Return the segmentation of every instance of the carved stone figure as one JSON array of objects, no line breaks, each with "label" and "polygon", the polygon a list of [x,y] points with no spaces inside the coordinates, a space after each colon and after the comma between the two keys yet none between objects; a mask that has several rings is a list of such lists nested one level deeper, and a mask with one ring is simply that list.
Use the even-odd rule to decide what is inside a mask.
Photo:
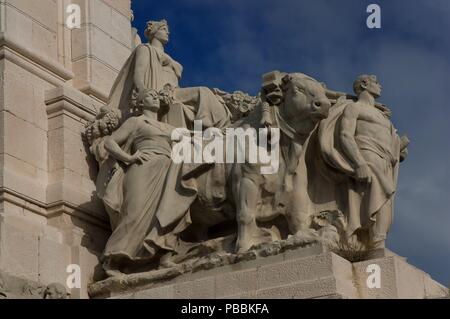
[{"label": "carved stone figure", "polygon": [[[211,127],[224,128],[230,124],[231,114],[223,98],[215,94],[209,89],[204,87],[190,88],[179,88],[178,83],[182,73],[182,66],[163,51],[169,39],[168,23],[163,21],[149,21],[145,33],[150,43],[138,46],[132,53],[119,74],[111,90],[108,105],[102,108],[95,122],[87,128],[86,135],[90,148],[100,165],[97,180],[97,194],[104,201],[114,232],[106,247],[104,265],[110,275],[121,264],[143,264],[154,257],[157,250],[152,243],[172,250],[173,240],[161,239],[157,229],[165,229],[164,233],[171,234],[170,229],[181,232],[189,221],[180,221],[179,216],[184,216],[186,212],[184,208],[192,203],[196,194],[188,189],[181,194],[175,191],[181,183],[180,177],[181,165],[172,163],[167,167],[161,167],[159,171],[161,185],[147,185],[147,194],[153,194],[154,198],[145,202],[149,204],[161,200],[158,210],[158,216],[165,219],[158,218],[151,234],[141,225],[143,231],[137,235],[129,234],[133,239],[133,244],[137,245],[124,252],[117,247],[119,240],[126,231],[122,233],[120,225],[117,230],[117,216],[122,216],[122,195],[122,176],[126,175],[120,167],[124,158],[115,158],[107,148],[108,137],[117,130],[123,131],[128,119],[138,117],[145,108],[149,90],[158,92],[161,106],[156,114],[156,120],[162,128],[163,122],[178,128],[193,129],[193,120],[201,120],[204,128]],[[146,200],[143,189],[132,199],[139,205],[145,205],[142,201]],[[162,183],[166,184],[163,198],[158,198],[158,192],[153,193],[153,187],[162,191]],[[164,155],[158,152],[159,156],[170,156],[171,145],[167,145]],[[146,239],[145,248],[140,249],[147,234],[151,237]],[[134,171],[133,165],[125,171]],[[142,215],[148,207],[142,207]],[[150,210],[157,210],[153,205]],[[125,205],[130,202],[125,200]]]},{"label": "carved stone figure", "polygon": [[7,275],[5,279],[0,274],[0,300],[3,299],[65,299],[69,296],[64,285],[58,283],[54,283],[44,286],[36,282],[30,281]]},{"label": "carved stone figure", "polygon": [[381,94],[381,86],[375,76],[362,75],[354,82],[354,90],[357,95],[356,101],[344,99],[334,107],[328,119],[324,120],[321,124],[318,136],[321,151],[325,164],[325,175],[332,169],[334,174],[345,176],[336,188],[340,193],[331,190],[330,194],[335,195],[335,202],[339,209],[344,212],[348,224],[345,230],[347,237],[356,236],[358,240],[368,243],[374,248],[384,248],[386,237],[392,222],[393,206],[393,201],[397,183],[399,163],[406,158],[408,141],[406,137],[400,138],[390,120],[390,111],[384,106],[374,102]]},{"label": "carved stone figure", "polygon": [[36,283],[31,282],[27,282],[22,289],[22,293],[25,299],[42,299],[44,295],[46,288],[46,287]]},{"label": "carved stone figure", "polygon": [[[236,218],[239,229],[239,236],[236,247],[232,246],[231,251],[245,251],[258,244],[283,238],[309,228],[309,224],[301,220],[302,214],[298,209],[298,187],[302,187],[301,180],[296,178],[297,166],[304,142],[320,120],[327,116],[330,102],[326,95],[326,89],[317,81],[301,73],[287,74],[273,71],[273,80],[276,84],[271,88],[281,94],[278,100],[273,100],[272,104],[279,103],[269,108],[270,116],[273,120],[272,128],[281,128],[281,140],[279,149],[280,167],[274,174],[261,174],[262,162],[251,163],[247,160],[243,163],[221,164],[216,162],[215,166],[224,166],[224,174],[221,183],[223,189],[219,197],[214,191],[214,181],[210,177],[211,171],[201,171],[197,175],[188,170],[183,172],[183,178],[190,176],[189,190],[196,192],[195,200],[190,206],[187,202],[179,211],[185,215],[176,217],[189,220],[190,226],[185,231],[190,237],[216,245],[209,229],[221,225],[218,237],[227,235],[236,237],[238,232],[234,226]],[[258,129],[266,127],[260,122],[264,115],[261,103],[253,111],[233,124],[233,128],[250,129]],[[218,246],[220,251],[229,251],[230,247]],[[268,224],[261,228],[255,224],[262,222]],[[248,160],[249,149],[245,151]]]},{"label": "carved stone figure", "polygon": [[160,110],[160,118],[165,122],[177,127],[185,127],[192,129],[194,120],[201,120],[204,127],[216,127],[223,128],[230,124],[231,114],[211,90],[205,87],[180,88],[178,82],[181,77],[183,69],[181,65],[170,57],[163,49],[169,40],[169,27],[166,21],[148,21],[145,34],[149,42],[138,46],[133,52],[125,64],[112,88],[109,100],[109,109],[121,109],[125,120],[130,114],[129,101],[134,98],[138,104],[143,100],[146,90],[153,89],[159,92],[164,90],[169,91],[173,102],[166,108]]},{"label": "carved stone figure", "polygon": [[44,299],[67,299],[69,295],[67,292],[66,288],[61,284],[57,283],[54,283],[47,286],[44,293]]},{"label": "carved stone figure", "polygon": [[251,96],[241,91],[236,91],[233,93],[229,93],[222,91],[218,89],[213,89],[214,94],[223,101],[220,101],[228,108],[232,115],[231,122],[233,123],[244,117],[248,116],[250,112],[252,112],[259,103],[261,98]]},{"label": "carved stone figure", "polygon": [[162,228],[157,215],[162,194],[170,195],[176,190],[165,188],[166,177],[172,163],[171,158],[171,133],[176,128],[158,121],[157,116],[160,106],[159,96],[155,90],[147,90],[143,100],[143,108],[142,115],[128,118],[112,135],[106,138],[104,146],[112,159],[116,160],[116,166],[102,199],[109,208],[110,215],[113,232],[106,245],[104,253],[104,268],[110,276],[123,267],[139,264],[150,263],[161,247],[170,250],[175,243],[172,230]]},{"label": "carved stone figure", "polygon": [[300,231],[308,229],[309,225],[302,220],[302,214],[296,202],[302,199],[298,197],[297,186],[302,186],[297,177],[302,173],[297,171],[298,165],[303,145],[320,120],[327,117],[331,104],[326,95],[325,88],[315,80],[301,73],[288,74],[283,77],[278,73],[274,78],[275,83],[281,83],[280,87],[274,86],[273,90],[282,93],[279,100],[279,104],[262,110],[256,123],[251,116],[245,119],[243,126],[251,125],[257,127],[269,124],[279,128],[281,132],[280,143],[280,166],[277,172],[273,174],[261,174],[260,170],[261,164],[253,164],[247,163],[234,165],[234,191],[237,210],[238,232],[237,251],[245,251],[262,242],[267,235],[261,232],[257,225],[257,221],[266,221],[274,219],[281,214],[286,215],[291,233],[295,234]]}]

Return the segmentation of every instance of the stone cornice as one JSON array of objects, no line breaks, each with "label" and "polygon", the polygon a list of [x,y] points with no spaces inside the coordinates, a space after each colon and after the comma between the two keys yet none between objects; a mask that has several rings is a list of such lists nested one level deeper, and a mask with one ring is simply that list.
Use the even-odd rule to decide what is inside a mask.
[{"label": "stone cornice", "polygon": [[102,218],[96,214],[88,210],[81,208],[77,205],[66,201],[59,201],[51,203],[45,203],[34,199],[30,197],[5,187],[0,187],[0,202],[7,202],[32,212],[38,215],[43,216],[49,219],[65,214],[72,216],[104,229],[108,231],[109,225],[106,216]]},{"label": "stone cornice", "polygon": [[107,102],[109,97],[107,93],[106,93],[100,88],[87,82],[85,84],[78,86],[76,88],[87,95],[91,96],[97,100],[103,103]]},{"label": "stone cornice", "polygon": [[47,57],[46,56],[26,47],[4,32],[0,32],[0,59],[6,59],[16,64],[55,85],[59,85],[74,78],[74,73],[66,68],[58,62]]},{"label": "stone cornice", "polygon": [[47,112],[49,119],[60,114],[65,111],[87,121],[91,121],[95,119],[98,109],[102,104],[76,89],[65,85],[49,90],[45,94],[45,102],[47,106]]}]

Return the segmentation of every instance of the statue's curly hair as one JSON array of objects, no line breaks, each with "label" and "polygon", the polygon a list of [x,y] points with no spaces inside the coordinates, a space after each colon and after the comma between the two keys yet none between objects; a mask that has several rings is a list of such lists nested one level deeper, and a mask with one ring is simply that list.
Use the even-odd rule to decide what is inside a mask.
[{"label": "statue's curly hair", "polygon": [[147,22],[147,26],[144,32],[145,37],[149,40],[151,40],[154,35],[158,30],[164,26],[168,26],[168,24],[166,20],[164,18],[163,20],[157,21],[152,21],[152,20]]},{"label": "statue's curly hair", "polygon": [[364,74],[364,75],[357,76],[359,77],[354,81],[353,87],[354,93],[358,95],[363,91],[362,86],[363,83],[366,83],[372,80],[375,81],[377,81],[377,77],[374,75],[370,75]]}]

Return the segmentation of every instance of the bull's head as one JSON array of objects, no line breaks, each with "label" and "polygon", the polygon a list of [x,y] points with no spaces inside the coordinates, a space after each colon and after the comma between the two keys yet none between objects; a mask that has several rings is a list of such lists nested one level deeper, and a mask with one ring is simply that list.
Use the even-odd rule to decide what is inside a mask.
[{"label": "bull's head", "polygon": [[300,133],[309,133],[308,131],[312,130],[311,126],[328,116],[331,103],[326,94],[326,90],[322,84],[312,78],[301,73],[293,73],[285,76],[282,81],[283,97],[283,104],[280,110],[282,117],[294,128]]}]

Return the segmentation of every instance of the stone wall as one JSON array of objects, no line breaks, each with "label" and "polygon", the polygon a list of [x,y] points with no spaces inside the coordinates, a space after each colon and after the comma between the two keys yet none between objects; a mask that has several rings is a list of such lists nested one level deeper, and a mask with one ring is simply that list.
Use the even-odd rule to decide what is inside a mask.
[{"label": "stone wall", "polygon": [[[52,282],[65,283],[67,277],[66,268],[68,264],[79,264],[82,270],[82,289],[72,289],[73,298],[87,297],[86,286],[93,277],[101,251],[110,229],[103,208],[94,193],[95,160],[90,156],[81,136],[86,122],[93,119],[97,111],[106,101],[112,84],[133,46],[130,18],[130,0],[1,0],[0,5],[0,255],[0,271],[20,278],[45,284]],[[66,27],[66,6],[71,3],[78,4],[81,9],[81,28],[70,30]]]}]

